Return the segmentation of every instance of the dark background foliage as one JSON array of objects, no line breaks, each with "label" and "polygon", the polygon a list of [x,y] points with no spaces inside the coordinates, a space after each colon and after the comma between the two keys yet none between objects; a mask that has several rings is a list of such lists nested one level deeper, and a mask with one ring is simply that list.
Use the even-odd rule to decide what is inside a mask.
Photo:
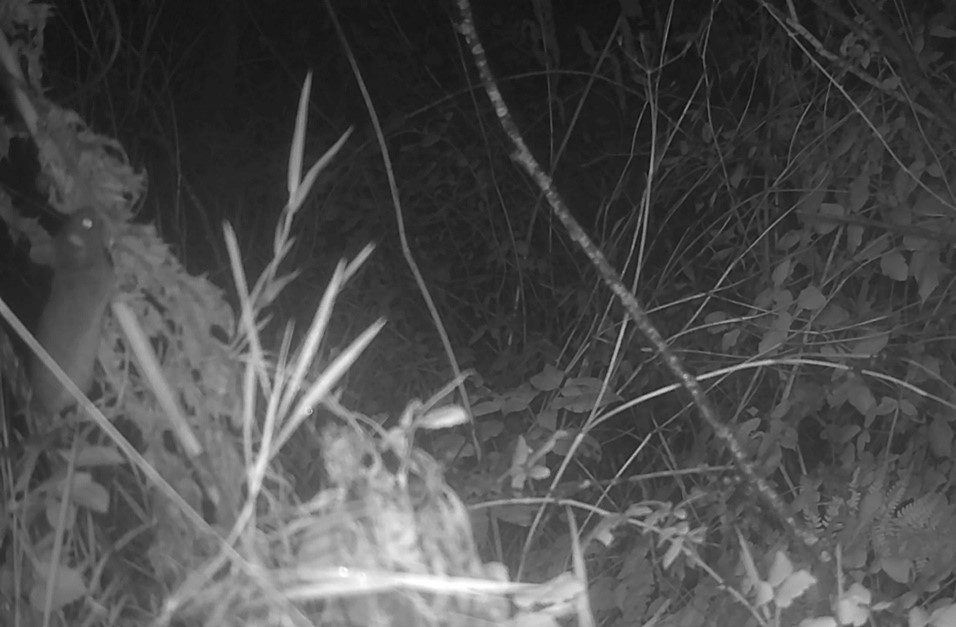
[{"label": "dark background foliage", "polygon": [[[573,211],[651,312],[652,318],[694,372],[706,376],[710,394],[762,471],[830,542],[851,544],[841,527],[866,528],[861,570],[869,582],[902,583],[887,563],[887,521],[909,530],[906,505],[923,504],[919,525],[952,510],[953,479],[952,243],[956,237],[953,209],[953,9],[946,3],[801,3],[793,16],[784,2],[477,2],[479,32],[520,129]],[[410,240],[461,363],[481,375],[471,381],[481,442],[490,453],[481,464],[460,456],[452,465],[462,490],[480,499],[501,487],[482,479],[508,469],[516,446],[541,447],[563,429],[573,435],[587,426],[588,438],[571,463],[569,477],[619,481],[582,497],[616,511],[641,498],[690,501],[696,519],[715,532],[712,558],[724,574],[734,572],[738,529],[766,548],[781,539],[743,490],[718,470],[683,476],[676,470],[728,463],[725,452],[674,392],[627,404],[672,382],[554,219],[536,188],[518,171],[454,25],[454,8],[444,1],[332,2],[385,132]],[[357,129],[300,218],[293,262],[303,273],[281,300],[276,321],[309,319],[334,261],[373,240],[376,256],[341,305],[332,333],[344,339],[382,313],[390,320],[386,331],[351,373],[346,392],[361,411],[395,415],[410,397],[425,397],[450,379],[447,358],[401,254],[380,144],[324,2],[218,0],[204,3],[117,1],[104,3],[61,2],[46,35],[48,98],[80,112],[97,130],[115,135],[150,176],[150,191],[139,216],[156,222],[190,269],[230,286],[220,224],[235,224],[251,273],[269,260],[270,232],[284,200],[284,177],[298,93],[306,72],[314,73],[308,153],[317,156],[350,125]],[[693,591],[687,612],[712,602],[715,589],[687,574],[655,571],[654,544],[640,538],[608,560],[594,587],[596,608],[611,618],[654,611],[649,599]],[[925,570],[926,556],[892,554],[913,567],[903,581],[951,585],[952,567]],[[552,535],[529,544],[516,532],[503,542],[537,549],[522,564],[535,573],[547,572]],[[884,519],[861,521],[852,497],[866,491],[884,495]],[[568,450],[559,446],[538,462],[554,471]],[[663,470],[665,479],[620,481]],[[593,407],[614,413],[594,425]],[[452,440],[438,440],[438,450],[456,452]]]}]

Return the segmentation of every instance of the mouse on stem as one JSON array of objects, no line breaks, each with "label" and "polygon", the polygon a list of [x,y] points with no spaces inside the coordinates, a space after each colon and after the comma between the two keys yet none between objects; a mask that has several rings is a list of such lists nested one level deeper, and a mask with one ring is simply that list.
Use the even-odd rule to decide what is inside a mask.
[{"label": "mouse on stem", "polygon": [[[53,277],[50,291],[42,311],[36,332],[36,338],[80,390],[87,394],[92,384],[95,363],[101,338],[103,321],[117,282],[106,246],[102,219],[92,208],[84,208],[73,214],[53,240]],[[73,404],[75,399],[35,354],[30,354],[29,376],[32,387],[34,407],[53,418]]]}]

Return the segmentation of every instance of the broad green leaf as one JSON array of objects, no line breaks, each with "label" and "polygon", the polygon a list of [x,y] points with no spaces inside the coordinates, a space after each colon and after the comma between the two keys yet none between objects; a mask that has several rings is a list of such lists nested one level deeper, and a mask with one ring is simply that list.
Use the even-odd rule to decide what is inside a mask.
[{"label": "broad green leaf", "polygon": [[[935,23],[930,28],[930,35],[934,37],[943,38],[947,39],[956,37],[956,31],[941,23]],[[941,14],[939,17],[943,17]]]},{"label": "broad green leaf", "polygon": [[556,409],[550,408],[538,412],[535,422],[540,426],[550,432],[556,430],[557,426],[557,413]]},{"label": "broad green leaf", "polygon": [[[123,456],[115,446],[111,445],[95,445],[87,444],[78,450],[75,464],[77,468],[100,466],[110,466],[122,464],[124,460]],[[68,459],[69,451],[60,450],[59,453],[64,459]]]},{"label": "broad green leaf", "polygon": [[504,424],[502,420],[496,419],[487,419],[480,421],[476,421],[479,440],[484,442],[501,434],[504,428]]},{"label": "broad green leaf", "polygon": [[663,558],[662,563],[663,566],[666,570],[681,553],[683,546],[683,537],[677,537],[672,540]]},{"label": "broad green leaf", "polygon": [[888,343],[889,337],[888,333],[884,332],[873,336],[865,338],[852,345],[850,352],[855,355],[876,356],[885,348]]},{"label": "broad green leaf", "polygon": [[101,514],[107,512],[109,508],[109,493],[103,486],[95,482],[89,473],[76,473],[72,493],[72,498],[75,503]]},{"label": "broad green leaf", "polygon": [[871,596],[868,590],[858,583],[854,583],[847,592],[840,597],[837,604],[837,617],[841,625],[852,625],[856,627],[860,627],[869,621],[869,617],[871,601]]},{"label": "broad green leaf", "polygon": [[534,399],[538,394],[538,391],[525,384],[506,392],[501,397],[502,401],[501,410],[504,414],[521,412],[527,410]]},{"label": "broad green leaf", "polygon": [[774,309],[778,311],[786,309],[789,309],[794,302],[794,297],[790,290],[786,289],[778,289],[773,292]]},{"label": "broad green leaf", "polygon": [[933,611],[929,618],[929,622],[935,627],[956,627],[956,603],[951,603],[940,607]]},{"label": "broad green leaf", "polygon": [[[847,214],[846,210],[841,204],[835,203],[820,203],[819,214],[823,216],[843,217]],[[831,232],[839,226],[839,222],[824,220],[816,220],[813,224],[815,231],[821,235],[825,235]]]},{"label": "broad green leaf", "polygon": [[937,417],[929,424],[929,438],[930,448],[938,459],[951,459],[953,455],[953,439],[954,433],[952,428],[947,420],[941,417]]},{"label": "broad green leaf", "polygon": [[775,329],[769,329],[763,336],[758,346],[759,353],[763,354],[767,354],[783,345],[787,338],[789,332]]},{"label": "broad green leaf", "polygon": [[478,417],[493,413],[501,410],[502,404],[500,397],[492,399],[475,404],[472,408],[472,413],[474,417]]},{"label": "broad green leaf", "polygon": [[891,558],[885,557],[880,560],[880,566],[883,572],[887,574],[892,580],[902,584],[908,584],[910,581],[910,577],[913,570],[913,565],[910,559],[898,558]]},{"label": "broad green leaf", "polygon": [[915,182],[912,176],[903,168],[899,168],[894,176],[894,181],[893,185],[896,198],[901,203],[906,201],[915,186]]},{"label": "broad green leaf", "polygon": [[849,319],[849,312],[843,307],[832,302],[830,302],[823,310],[820,315],[816,317],[815,324],[820,328],[826,330],[841,326]]},{"label": "broad green leaf", "polygon": [[949,215],[949,209],[939,193],[931,193],[925,189],[921,189],[913,206],[912,211],[914,215],[932,217],[945,216]]},{"label": "broad green leaf", "polygon": [[786,280],[789,277],[792,263],[789,257],[779,263],[774,270],[772,274],[772,282],[775,287],[780,287]]},{"label": "broad green leaf", "polygon": [[532,386],[541,391],[552,391],[558,388],[561,384],[565,375],[563,371],[556,368],[550,364],[546,364],[541,372],[531,377],[530,382]]},{"label": "broad green leaf", "polygon": [[891,76],[883,80],[880,85],[880,89],[885,92],[894,91],[900,87],[901,81],[899,77],[895,76]]},{"label": "broad green leaf", "polygon": [[809,286],[802,290],[798,296],[797,301],[798,306],[806,310],[812,311],[816,311],[820,309],[826,304],[827,300],[823,293],[815,286]]},{"label": "broad green leaf", "polygon": [[746,172],[744,162],[739,162],[730,176],[729,181],[731,189],[737,189]]},{"label": "broad green leaf", "polygon": [[774,597],[774,591],[772,586],[768,583],[764,581],[757,581],[755,587],[755,603],[758,607],[767,606]]},{"label": "broad green leaf", "polygon": [[[59,522],[61,499],[57,498],[50,498],[45,503],[45,514],[50,528],[57,529]],[[77,508],[76,504],[71,500],[67,506],[64,528],[68,529],[73,529],[75,525]]]},{"label": "broad green leaf", "polygon": [[795,571],[792,563],[783,551],[777,550],[774,556],[774,559],[768,574],[767,580],[772,586],[777,587]]},{"label": "broad green leaf", "polygon": [[798,230],[791,230],[782,235],[776,242],[776,249],[785,251],[789,250],[798,244],[799,244],[802,238],[802,232]]},{"label": "broad green leaf", "polygon": [[869,199],[870,177],[864,173],[860,173],[853,181],[850,186],[848,213],[857,214],[864,206]]},{"label": "broad green leaf", "polygon": [[[823,189],[816,189],[816,190],[807,194],[799,201],[798,200],[797,210],[804,213],[812,215],[819,213],[821,205],[826,193]],[[814,226],[821,223],[814,220]]]},{"label": "broad green leaf", "polygon": [[729,328],[728,325],[720,324],[730,318],[729,313],[722,311],[713,311],[705,316],[704,321],[707,326],[707,332],[713,335],[720,334]]},{"label": "broad green leaf", "polygon": [[780,331],[789,332],[793,322],[793,316],[788,312],[782,312],[776,316],[771,325],[772,328]]},{"label": "broad green leaf", "polygon": [[722,349],[726,351],[734,348],[739,340],[741,329],[735,329],[728,332],[721,337],[721,343]]},{"label": "broad green leaf", "polygon": [[861,379],[854,379],[854,381],[849,385],[847,399],[850,404],[862,415],[866,415],[876,407],[876,400],[869,388]]},{"label": "broad green leaf", "polygon": [[912,261],[914,268],[914,272],[919,288],[919,295],[924,304],[940,284],[940,274],[944,269],[939,259],[938,251],[934,249],[923,249],[913,253],[912,257]]},{"label": "broad green leaf", "polygon": [[856,261],[865,262],[881,257],[885,251],[889,248],[889,241],[887,237],[878,237],[878,238],[867,241],[866,245],[855,254]]},{"label": "broad green leaf", "polygon": [[498,506],[491,508],[491,515],[498,519],[523,527],[529,526],[533,520],[537,510],[537,506],[529,504],[512,504]]},{"label": "broad green leaf", "polygon": [[780,608],[785,609],[790,607],[794,601],[803,595],[809,588],[817,583],[816,578],[806,570],[801,570],[794,573],[785,580],[776,588],[775,597],[775,604]]},{"label": "broad green leaf", "polygon": [[[88,593],[88,589],[80,571],[61,563],[56,570],[56,577],[54,582],[53,599],[53,611],[58,610],[64,606],[81,598]],[[30,592],[30,604],[36,609],[41,611],[44,607],[47,593],[46,582],[50,577],[51,568],[49,562],[40,562],[38,566],[38,580]]]},{"label": "broad green leaf", "polygon": [[885,276],[897,281],[905,281],[908,277],[908,266],[902,254],[898,251],[893,251],[881,257],[880,264],[881,270]]},{"label": "broad green leaf", "polygon": [[[585,435],[575,452],[576,456],[586,459],[599,460],[602,456],[601,446],[599,441],[590,435]],[[556,438],[552,452],[558,455],[565,456],[570,452],[570,447],[577,435],[577,430],[567,431],[565,436]]]}]

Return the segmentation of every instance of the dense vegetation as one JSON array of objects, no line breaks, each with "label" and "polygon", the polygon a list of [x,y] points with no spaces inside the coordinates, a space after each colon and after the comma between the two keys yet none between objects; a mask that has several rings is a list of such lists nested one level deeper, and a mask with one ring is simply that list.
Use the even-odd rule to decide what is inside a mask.
[{"label": "dense vegetation", "polygon": [[[151,183],[139,218],[154,222],[188,267],[231,289],[220,223],[233,224],[252,274],[271,259],[273,216],[259,208],[282,206],[291,126],[303,77],[315,72],[307,153],[314,159],[350,125],[357,130],[322,175],[299,220],[288,262],[302,273],[276,300],[272,338],[277,346],[285,320],[309,320],[336,262],[373,240],[378,249],[341,297],[326,340],[330,355],[382,314],[389,323],[346,377],[343,402],[389,425],[412,398],[427,398],[453,378],[447,347],[464,370],[480,457],[467,430],[427,435],[428,450],[444,461],[453,486],[470,503],[503,499],[474,517],[476,539],[486,558],[504,562],[516,579],[544,580],[564,570],[573,551],[567,510],[518,497],[553,495],[573,504],[577,526],[601,540],[600,521],[621,513],[642,533],[616,530],[613,543],[587,547],[591,607],[602,624],[638,624],[656,617],[675,625],[736,624],[761,617],[721,588],[765,585],[788,622],[829,613],[834,596],[853,622],[885,600],[896,617],[934,608],[955,594],[956,532],[953,247],[956,242],[955,75],[956,10],[945,3],[836,3],[738,2],[477,2],[477,27],[519,129],[573,213],[643,304],[669,344],[701,382],[741,446],[831,557],[839,552],[844,580],[838,586],[835,566],[810,563],[736,475],[727,452],[548,208],[541,192],[512,162],[511,145],[485,95],[451,6],[435,2],[342,2],[334,19],[323,3],[223,1],[176,6],[140,2],[63,3],[47,27],[45,69],[50,99],[79,112],[94,128],[118,138]],[[316,480],[313,441],[293,441],[283,462],[302,487]],[[801,569],[812,571],[819,585],[796,604],[781,590]],[[437,324],[407,263],[411,252],[442,323]],[[769,598],[746,597],[765,612]]]}]

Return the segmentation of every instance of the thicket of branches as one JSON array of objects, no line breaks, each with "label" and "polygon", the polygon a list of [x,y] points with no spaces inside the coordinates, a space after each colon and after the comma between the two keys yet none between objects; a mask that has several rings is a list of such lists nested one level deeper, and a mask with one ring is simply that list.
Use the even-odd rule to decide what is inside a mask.
[{"label": "thicket of branches", "polygon": [[[228,286],[228,258],[218,230],[223,219],[234,225],[251,272],[271,260],[271,217],[257,207],[279,206],[298,89],[307,68],[317,73],[306,152],[319,153],[351,124],[358,130],[323,174],[299,220],[289,260],[302,274],[277,299],[276,321],[310,317],[337,260],[374,240],[379,248],[340,299],[328,329],[331,352],[381,315],[389,323],[344,380],[343,399],[368,416],[397,418],[409,398],[429,396],[452,378],[446,350],[401,252],[400,222],[458,362],[473,373],[465,384],[476,430],[429,435],[428,448],[447,463],[450,482],[468,502],[504,500],[472,517],[483,556],[505,563],[516,578],[546,579],[565,569],[574,550],[564,509],[522,503],[520,496],[546,494],[590,505],[574,511],[579,526],[601,537],[599,521],[620,513],[655,528],[635,504],[671,502],[688,524],[660,523],[665,537],[706,531],[706,543],[687,536],[680,555],[668,555],[658,535],[620,534],[616,542],[590,556],[591,605],[599,620],[635,622],[665,616],[675,624],[704,625],[710,616],[771,621],[767,596],[798,619],[828,614],[835,595],[853,622],[876,608],[865,596],[893,601],[900,616],[952,596],[956,550],[954,468],[953,245],[956,235],[954,77],[955,12],[948,4],[729,2],[554,3],[538,1],[477,5],[478,28],[520,129],[569,205],[707,392],[759,469],[840,562],[845,581],[810,564],[820,592],[803,596],[796,607],[780,589],[802,571],[779,565],[785,536],[734,477],[724,446],[706,427],[548,209],[538,189],[517,169],[447,7],[408,3],[351,3],[337,8],[349,50],[324,7],[228,2],[176,11],[162,5],[63,6],[48,28],[45,70],[52,99],[80,112],[99,130],[118,137],[151,178],[141,217],[155,221],[189,268]],[[302,438],[283,462],[301,482],[313,481],[314,443]],[[349,62],[353,54],[384,130],[384,145],[374,133]],[[748,581],[764,594],[747,609],[720,586]],[[382,149],[388,151],[402,206],[393,210]],[[283,327],[266,326],[278,345]]]}]

